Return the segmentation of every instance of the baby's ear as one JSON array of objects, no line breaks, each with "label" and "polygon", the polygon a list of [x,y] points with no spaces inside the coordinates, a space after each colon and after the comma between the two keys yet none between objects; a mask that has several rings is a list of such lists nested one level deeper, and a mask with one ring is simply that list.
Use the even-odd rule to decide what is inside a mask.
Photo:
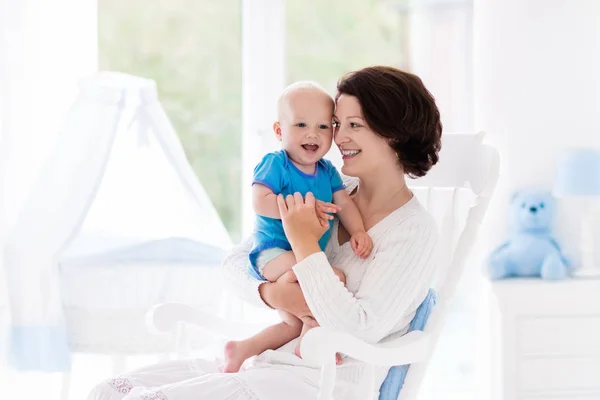
[{"label": "baby's ear", "polygon": [[281,127],[279,122],[277,120],[273,125],[273,130],[278,140],[281,141]]}]

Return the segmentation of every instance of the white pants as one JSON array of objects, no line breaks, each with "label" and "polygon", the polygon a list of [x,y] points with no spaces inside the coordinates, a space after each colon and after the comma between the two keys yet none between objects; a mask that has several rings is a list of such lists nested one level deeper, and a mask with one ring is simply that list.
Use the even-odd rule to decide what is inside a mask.
[{"label": "white pants", "polygon": [[88,396],[88,400],[282,400],[299,400],[316,399],[318,388],[319,371],[302,367],[279,366],[246,368],[237,373],[221,373],[214,362],[203,360],[182,360],[163,363],[141,369],[116,378],[107,380],[96,386]]}]

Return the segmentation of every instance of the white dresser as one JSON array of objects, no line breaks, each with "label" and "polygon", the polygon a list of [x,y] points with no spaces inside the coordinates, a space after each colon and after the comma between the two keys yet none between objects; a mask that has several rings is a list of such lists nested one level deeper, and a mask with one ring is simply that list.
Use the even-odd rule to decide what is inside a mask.
[{"label": "white dresser", "polygon": [[576,279],[560,282],[547,282],[537,279],[518,279],[492,282],[492,293],[496,304],[492,309],[492,376],[493,400],[600,400],[600,280],[588,280]]}]

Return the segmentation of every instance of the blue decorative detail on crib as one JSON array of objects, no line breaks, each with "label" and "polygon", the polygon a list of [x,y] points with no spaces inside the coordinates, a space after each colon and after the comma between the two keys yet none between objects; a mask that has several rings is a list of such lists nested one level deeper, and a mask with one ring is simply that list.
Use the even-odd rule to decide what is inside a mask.
[{"label": "blue decorative detail on crib", "polygon": [[65,372],[70,370],[71,366],[71,357],[65,328],[56,326],[12,326],[10,334],[11,334],[9,346],[9,362],[12,367],[19,371]]},{"label": "blue decorative detail on crib", "polygon": [[[396,400],[404,383],[407,374],[409,369],[410,365],[393,366],[389,371],[380,389],[379,400]],[[423,331],[426,323],[436,302],[437,298],[436,292],[432,289],[430,289],[426,297],[418,308],[414,317],[409,326],[409,332],[411,331],[418,330]]]}]

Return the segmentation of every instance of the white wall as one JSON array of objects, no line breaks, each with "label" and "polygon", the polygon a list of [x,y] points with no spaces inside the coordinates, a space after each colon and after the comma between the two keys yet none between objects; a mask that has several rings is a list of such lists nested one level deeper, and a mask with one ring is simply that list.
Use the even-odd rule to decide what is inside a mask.
[{"label": "white wall", "polygon": [[[488,251],[505,237],[507,204],[510,193],[516,189],[529,186],[552,188],[556,158],[566,146],[600,146],[600,9],[600,0],[474,0],[474,69],[475,129],[488,131],[488,141],[499,148],[502,158],[501,179],[484,225],[480,252]],[[491,309],[486,296],[482,297],[477,370],[479,390],[476,398],[485,399],[490,397],[489,350],[489,327],[486,320]],[[562,202],[556,229],[567,251],[574,251],[576,235],[567,240],[568,233],[577,233],[577,216],[566,212],[569,204]]]},{"label": "white wall", "polygon": [[[507,197],[515,188],[530,186],[552,187],[555,163],[561,149],[567,146],[600,146],[600,22],[600,0],[474,0],[474,17],[475,128],[487,131],[491,142],[498,146],[502,157],[502,174],[496,197],[486,224],[486,231],[490,240],[500,240],[504,234]],[[559,225],[566,225],[567,231],[573,228],[566,216],[559,219]]]}]

